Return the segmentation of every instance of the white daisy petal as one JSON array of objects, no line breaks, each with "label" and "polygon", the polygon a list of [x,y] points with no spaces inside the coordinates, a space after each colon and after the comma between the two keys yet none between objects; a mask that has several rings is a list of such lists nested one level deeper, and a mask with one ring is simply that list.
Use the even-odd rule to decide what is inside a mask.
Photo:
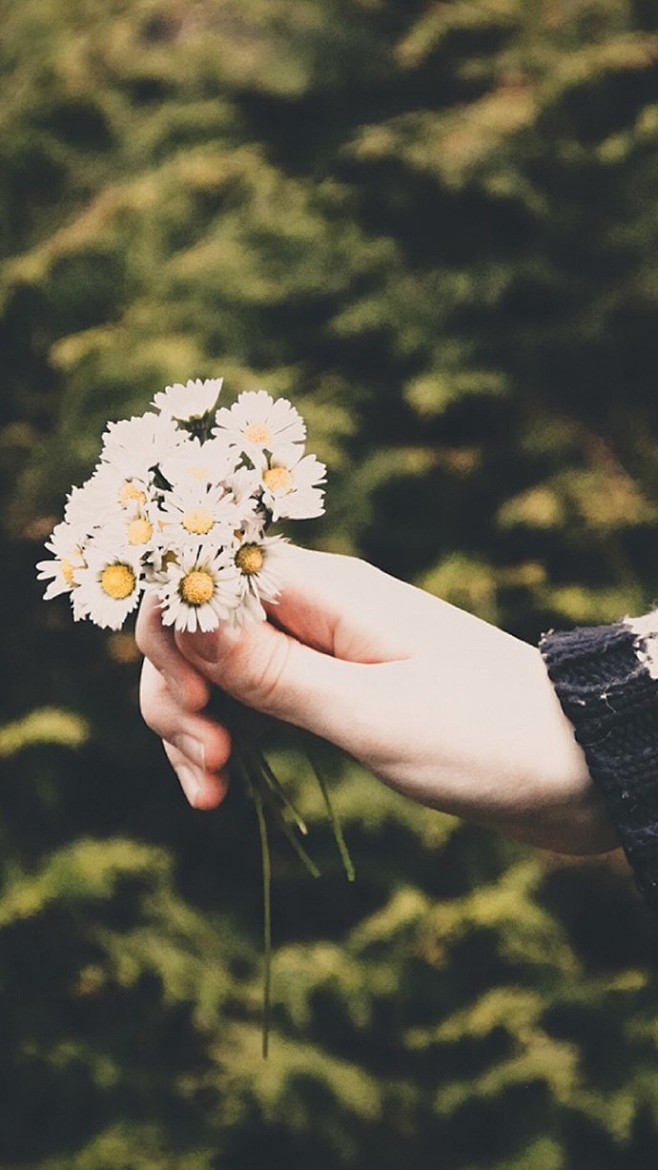
[{"label": "white daisy petal", "polygon": [[84,546],[79,529],[65,520],[56,526],[45,547],[49,551],[53,553],[53,559],[41,561],[36,565],[38,580],[49,581],[44,596],[45,601],[57,596],[75,589],[76,583],[75,572],[86,565],[83,553]]},{"label": "white daisy petal", "polygon": [[277,569],[278,554],[286,540],[279,536],[269,537],[246,535],[234,552],[234,561],[240,573],[240,593],[242,606],[237,618],[249,617],[259,620],[265,620],[266,614],[262,602],[276,603],[281,587],[281,579]]},{"label": "white daisy petal", "polygon": [[73,487],[67,498],[64,513],[64,518],[66,522],[88,535],[102,522],[102,518],[108,506],[108,490],[97,470],[92,477],[80,487]]},{"label": "white daisy petal", "polygon": [[177,426],[171,416],[147,412],[141,416],[109,424],[104,436],[101,460],[127,479],[148,480],[153,468],[164,460],[169,452],[185,441],[186,435]]},{"label": "white daisy petal", "polygon": [[206,486],[219,483],[235,473],[239,460],[235,455],[235,449],[231,447],[225,439],[214,438],[202,443],[199,438],[187,435],[186,440],[166,455],[159,465],[159,470],[166,481],[173,485],[183,484],[189,480]]},{"label": "white daisy petal", "polygon": [[91,479],[70,498],[66,513],[67,518],[78,514],[81,522],[84,516],[97,528],[109,524],[115,519],[120,519],[148,508],[155,497],[151,476],[147,473],[145,477],[127,476],[113,464],[101,463]]},{"label": "white daisy petal", "polygon": [[306,428],[302,418],[288,400],[283,398],[275,400],[264,390],[242,392],[232,407],[222,408],[217,412],[216,421],[219,434],[226,434],[231,444],[254,461],[266,450],[270,451],[283,443],[303,443],[306,436]]},{"label": "white daisy petal", "polygon": [[163,533],[160,525],[158,508],[152,503],[133,509],[124,509],[102,527],[102,538],[118,551],[135,550],[143,556],[150,554],[163,543]]},{"label": "white daisy petal", "polygon": [[305,519],[320,516],[324,511],[323,492],[319,485],[324,483],[326,478],[326,467],[313,455],[303,455],[303,448],[288,445],[274,450],[267,466],[261,470],[260,477],[263,491],[262,502],[271,514],[273,521],[285,518]]},{"label": "white daisy petal", "polygon": [[193,632],[199,629],[207,633],[216,628],[221,621],[231,621],[240,603],[239,573],[229,553],[225,552],[184,549],[176,559],[168,564],[166,570],[166,579],[158,591],[162,607],[162,621],[165,626],[174,626],[175,630]]},{"label": "white daisy petal", "polygon": [[221,485],[207,487],[204,483],[191,480],[162,494],[158,517],[163,530],[165,543],[169,545],[216,546],[231,543],[233,531],[239,528],[243,517],[244,507],[238,507],[233,494]]},{"label": "white daisy petal", "polygon": [[126,618],[137,606],[144,584],[141,568],[141,555],[138,551],[114,550],[101,539],[90,543],[85,552],[86,566],[76,572],[77,587],[73,595],[74,617],[78,620],[86,617],[102,628],[117,630],[122,626]]},{"label": "white daisy petal", "polygon": [[176,383],[165,388],[165,390],[156,394],[152,404],[165,416],[181,422],[186,422],[209,415],[216,407],[222,385],[223,378],[203,380],[199,379],[188,380],[186,384]]}]

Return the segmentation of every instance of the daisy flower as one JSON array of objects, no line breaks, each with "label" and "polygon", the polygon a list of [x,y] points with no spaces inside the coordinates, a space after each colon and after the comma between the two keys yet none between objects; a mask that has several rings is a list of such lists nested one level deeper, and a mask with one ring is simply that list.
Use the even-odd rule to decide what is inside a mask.
[{"label": "daisy flower", "polygon": [[150,553],[162,540],[162,534],[157,507],[152,504],[132,509],[125,509],[103,526],[103,537],[117,550],[134,549],[142,555]]},{"label": "daisy flower", "polygon": [[44,599],[49,600],[63,593],[70,592],[76,587],[75,571],[85,567],[83,552],[83,542],[79,528],[63,520],[55,528],[45,546],[48,551],[53,553],[53,559],[41,561],[35,565],[38,571],[37,579],[50,582],[45,591]]},{"label": "daisy flower", "polygon": [[223,382],[222,378],[203,380],[199,379],[188,380],[186,384],[176,383],[165,388],[165,390],[156,394],[152,404],[165,416],[181,422],[189,422],[202,419],[215,409]]},{"label": "daisy flower", "polygon": [[238,508],[232,493],[226,490],[223,485],[209,486],[192,480],[163,493],[158,518],[162,529],[166,536],[166,544],[172,546],[193,545],[197,547],[201,545],[220,545],[231,542],[233,530],[240,528],[243,508]]},{"label": "daisy flower", "polygon": [[281,581],[276,566],[278,555],[285,540],[281,536],[263,537],[258,530],[250,533],[248,528],[234,555],[234,562],[240,573],[239,583],[241,604],[241,610],[237,612],[239,620],[246,616],[260,620],[265,620],[267,616],[262,604],[263,601],[276,602],[280,591]]},{"label": "daisy flower", "polygon": [[260,474],[256,469],[241,466],[225,480],[225,486],[232,494],[236,507],[236,513],[239,518],[234,528],[234,534],[237,539],[241,539],[247,529],[252,530],[257,530],[260,535],[269,520],[269,516],[262,507],[261,500],[262,492]]},{"label": "daisy flower", "polygon": [[271,452],[276,445],[302,443],[306,436],[306,428],[302,418],[289,401],[283,398],[275,400],[264,390],[242,392],[231,408],[221,408],[216,414],[216,424],[220,434],[226,434],[233,445],[255,462],[265,449]]},{"label": "daisy flower", "polygon": [[141,553],[138,549],[117,551],[106,541],[100,538],[90,542],[85,551],[86,566],[76,572],[76,588],[72,598],[75,621],[86,617],[102,628],[119,629],[130,612],[136,607],[143,588]]},{"label": "daisy flower", "polygon": [[[76,495],[71,497],[67,509],[67,517],[72,514],[93,519],[95,527],[103,527],[127,516],[134,515],[147,509],[154,498],[154,492],[150,474],[144,477],[128,476],[108,463],[101,463],[92,477]],[[86,497],[80,493],[86,493]]]},{"label": "daisy flower", "polygon": [[151,470],[163,460],[169,452],[185,441],[186,434],[178,428],[170,416],[146,412],[144,415],[108,424],[108,428],[104,435],[101,456],[102,462],[110,464],[114,470],[128,480],[148,480]]},{"label": "daisy flower", "polygon": [[[103,517],[108,508],[108,490],[96,473],[80,487],[73,487],[68,496],[64,511],[64,520],[82,532],[89,534],[103,522]],[[112,507],[117,502],[112,501]]]},{"label": "daisy flower", "polygon": [[162,606],[162,621],[165,626],[174,626],[176,630],[194,632],[198,629],[207,633],[216,628],[220,622],[231,619],[240,603],[239,571],[233,561],[231,554],[226,551],[210,550],[204,551],[187,548],[166,565],[166,582],[159,588],[158,593]]},{"label": "daisy flower", "polygon": [[202,443],[199,438],[188,435],[185,441],[167,453],[159,465],[159,470],[166,481],[172,485],[193,481],[207,485],[220,482],[235,472],[237,463],[234,450],[231,450],[226,440],[221,438],[214,438]]},{"label": "daisy flower", "polygon": [[319,485],[325,482],[327,468],[313,455],[304,455],[302,448],[293,444],[273,450],[269,463],[260,469],[260,478],[262,489],[262,503],[271,514],[273,521],[286,518],[302,519],[320,516],[324,512],[323,492]]}]

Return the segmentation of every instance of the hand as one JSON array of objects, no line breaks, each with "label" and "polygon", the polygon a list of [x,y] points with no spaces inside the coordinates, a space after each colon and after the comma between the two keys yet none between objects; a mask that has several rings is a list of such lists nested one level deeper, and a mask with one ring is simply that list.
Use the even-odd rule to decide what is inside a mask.
[{"label": "hand", "polygon": [[210,634],[175,633],[162,627],[156,601],[147,596],[138,618],[136,637],[145,658],[141,692],[142,711],[147,724],[160,735],[189,801],[198,808],[215,807],[225,795],[231,747],[229,731],[203,713],[214,685],[254,709],[314,732],[344,749],[386,783],[422,803],[487,825],[534,844],[568,853],[597,852],[615,847],[614,833],[587,772],[584,757],[555,696],[538,650],[433,596],[389,576],[357,559],[284,546],[281,558],[282,592],[266,623],[250,623],[240,632],[223,627]]}]

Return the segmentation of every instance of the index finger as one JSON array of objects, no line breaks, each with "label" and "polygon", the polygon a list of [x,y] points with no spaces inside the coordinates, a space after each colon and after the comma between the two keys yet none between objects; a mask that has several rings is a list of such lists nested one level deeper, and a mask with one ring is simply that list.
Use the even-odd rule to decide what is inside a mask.
[{"label": "index finger", "polygon": [[135,637],[138,648],[164,678],[169,688],[183,707],[191,711],[200,711],[207,706],[211,691],[211,685],[182,654],[175,641],[173,629],[162,625],[158,600],[147,591],[141,602],[135,629]]}]

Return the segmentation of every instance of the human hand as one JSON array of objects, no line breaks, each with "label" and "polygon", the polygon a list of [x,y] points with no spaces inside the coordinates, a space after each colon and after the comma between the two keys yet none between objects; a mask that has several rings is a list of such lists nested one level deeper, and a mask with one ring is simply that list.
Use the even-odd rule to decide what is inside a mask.
[{"label": "human hand", "polygon": [[266,623],[249,623],[239,632],[224,626],[209,634],[176,633],[162,626],[156,600],[147,596],[140,611],[135,635],[145,657],[141,691],[142,712],[148,725],[160,735],[189,801],[198,808],[215,807],[225,795],[231,747],[229,730],[203,712],[214,685],[247,706],[311,731],[341,747],[386,783],[421,803],[497,828],[511,836],[567,853],[596,852],[614,847],[615,837],[576,742],[549,681],[538,650],[476,618],[357,559],[284,546],[281,555],[282,591]]}]

